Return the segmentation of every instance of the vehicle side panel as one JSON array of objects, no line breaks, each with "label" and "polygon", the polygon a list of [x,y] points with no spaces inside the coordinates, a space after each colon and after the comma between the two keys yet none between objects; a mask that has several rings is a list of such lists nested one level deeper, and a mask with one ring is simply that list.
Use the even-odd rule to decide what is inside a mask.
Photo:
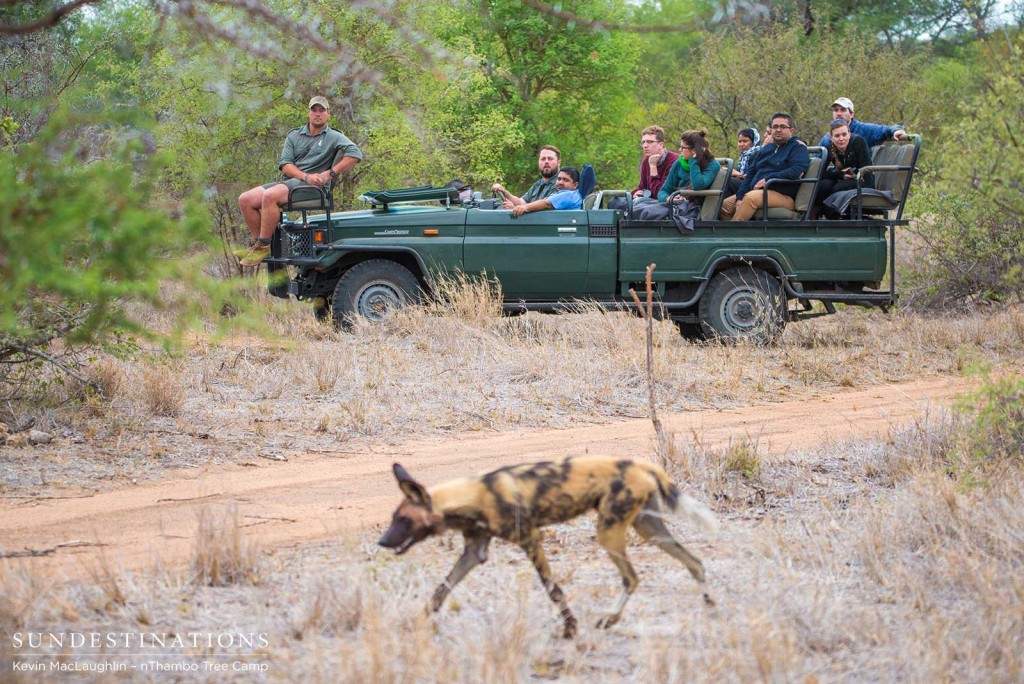
[{"label": "vehicle side panel", "polygon": [[630,222],[620,225],[619,279],[626,282],[643,280],[647,264],[657,263],[657,279],[662,282],[691,281],[705,277],[711,264],[721,256],[769,257],[779,263],[788,276],[797,281],[880,281],[885,273],[887,248],[885,225],[881,222],[822,221],[814,223],[774,222],[769,224],[750,222],[697,224],[694,230],[680,233],[674,225]]},{"label": "vehicle side panel", "polygon": [[506,299],[568,299],[585,295],[589,262],[589,237],[587,212],[582,210],[553,210],[527,213],[515,219],[510,210],[492,210],[468,209],[467,214],[464,254],[464,270],[468,273],[486,273],[499,279]]},{"label": "vehicle side panel", "polygon": [[361,212],[344,220],[331,221],[334,228],[334,251],[325,255],[321,260],[321,267],[327,266],[341,259],[349,249],[365,252],[376,246],[392,249],[407,248],[419,254],[427,268],[434,272],[447,272],[462,269],[466,211],[459,210],[410,211],[404,208],[396,211]]}]

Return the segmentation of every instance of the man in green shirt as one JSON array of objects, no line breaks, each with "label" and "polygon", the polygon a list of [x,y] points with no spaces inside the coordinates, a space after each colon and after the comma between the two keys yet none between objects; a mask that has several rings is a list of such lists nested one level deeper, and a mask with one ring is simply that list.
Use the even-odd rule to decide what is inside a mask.
[{"label": "man in green shirt", "polygon": [[555,191],[555,185],[560,166],[560,151],[552,145],[545,145],[540,149],[538,164],[541,176],[522,197],[513,196],[502,184],[496,183],[492,186],[492,190],[499,193],[504,197],[503,208],[509,209],[515,206],[526,204],[541,199],[545,199]]},{"label": "man in green shirt", "polygon": [[[362,158],[361,150],[341,132],[333,129],[328,124],[330,113],[328,101],[323,96],[314,96],[308,104],[308,124],[291,130],[286,137],[279,166],[283,176],[281,180],[253,188],[239,196],[239,205],[245,222],[253,238],[254,242],[240,262],[242,266],[256,266],[269,255],[271,239],[281,215],[281,206],[287,203],[289,190],[304,183],[326,188],[339,175],[353,168]],[[343,157],[335,163],[335,155],[341,149]]]}]

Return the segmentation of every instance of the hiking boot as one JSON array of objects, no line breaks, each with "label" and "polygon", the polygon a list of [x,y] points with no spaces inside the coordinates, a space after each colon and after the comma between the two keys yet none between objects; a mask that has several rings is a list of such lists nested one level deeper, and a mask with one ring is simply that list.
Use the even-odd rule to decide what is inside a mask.
[{"label": "hiking boot", "polygon": [[266,258],[270,255],[270,244],[258,242],[252,246],[241,260],[240,265],[244,267],[250,267],[257,266]]},{"label": "hiking boot", "polygon": [[240,259],[247,255],[252,248],[258,243],[258,241],[254,241],[248,244],[236,247],[230,250],[230,253]]}]

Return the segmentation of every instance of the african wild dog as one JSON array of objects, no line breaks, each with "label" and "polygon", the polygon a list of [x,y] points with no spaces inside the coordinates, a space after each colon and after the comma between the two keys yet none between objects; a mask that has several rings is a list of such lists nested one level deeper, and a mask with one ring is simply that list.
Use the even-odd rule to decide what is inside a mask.
[{"label": "african wild dog", "polygon": [[606,629],[618,621],[629,596],[638,586],[638,578],[626,555],[626,535],[631,524],[641,536],[683,563],[697,581],[704,583],[704,565],[671,536],[660,514],[661,505],[672,511],[679,511],[706,528],[714,528],[718,521],[705,505],[681,493],[661,468],[647,462],[596,456],[573,457],[560,462],[545,462],[506,467],[480,476],[456,479],[428,489],[413,479],[401,465],[394,463],[393,471],[406,498],[395,511],[391,525],[377,543],[401,554],[423,539],[450,530],[461,530],[465,540],[464,551],[450,573],[433,594],[429,609],[437,612],[447,595],[470,570],[487,559],[487,548],[493,536],[518,544],[532,561],[551,600],[560,608],[566,639],[575,635],[577,623],[566,602],[562,589],[554,582],[542,545],[542,527],[570,520],[593,508],[598,512],[597,537],[622,575],[623,589],[611,613],[599,621],[597,627]]}]

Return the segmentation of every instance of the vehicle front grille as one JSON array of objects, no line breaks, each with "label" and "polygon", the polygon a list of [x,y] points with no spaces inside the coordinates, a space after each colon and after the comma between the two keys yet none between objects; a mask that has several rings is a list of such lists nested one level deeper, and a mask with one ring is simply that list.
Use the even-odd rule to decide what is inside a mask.
[{"label": "vehicle front grille", "polygon": [[308,228],[285,228],[282,233],[281,238],[281,256],[284,258],[294,258],[315,257],[314,247],[313,230]]}]

